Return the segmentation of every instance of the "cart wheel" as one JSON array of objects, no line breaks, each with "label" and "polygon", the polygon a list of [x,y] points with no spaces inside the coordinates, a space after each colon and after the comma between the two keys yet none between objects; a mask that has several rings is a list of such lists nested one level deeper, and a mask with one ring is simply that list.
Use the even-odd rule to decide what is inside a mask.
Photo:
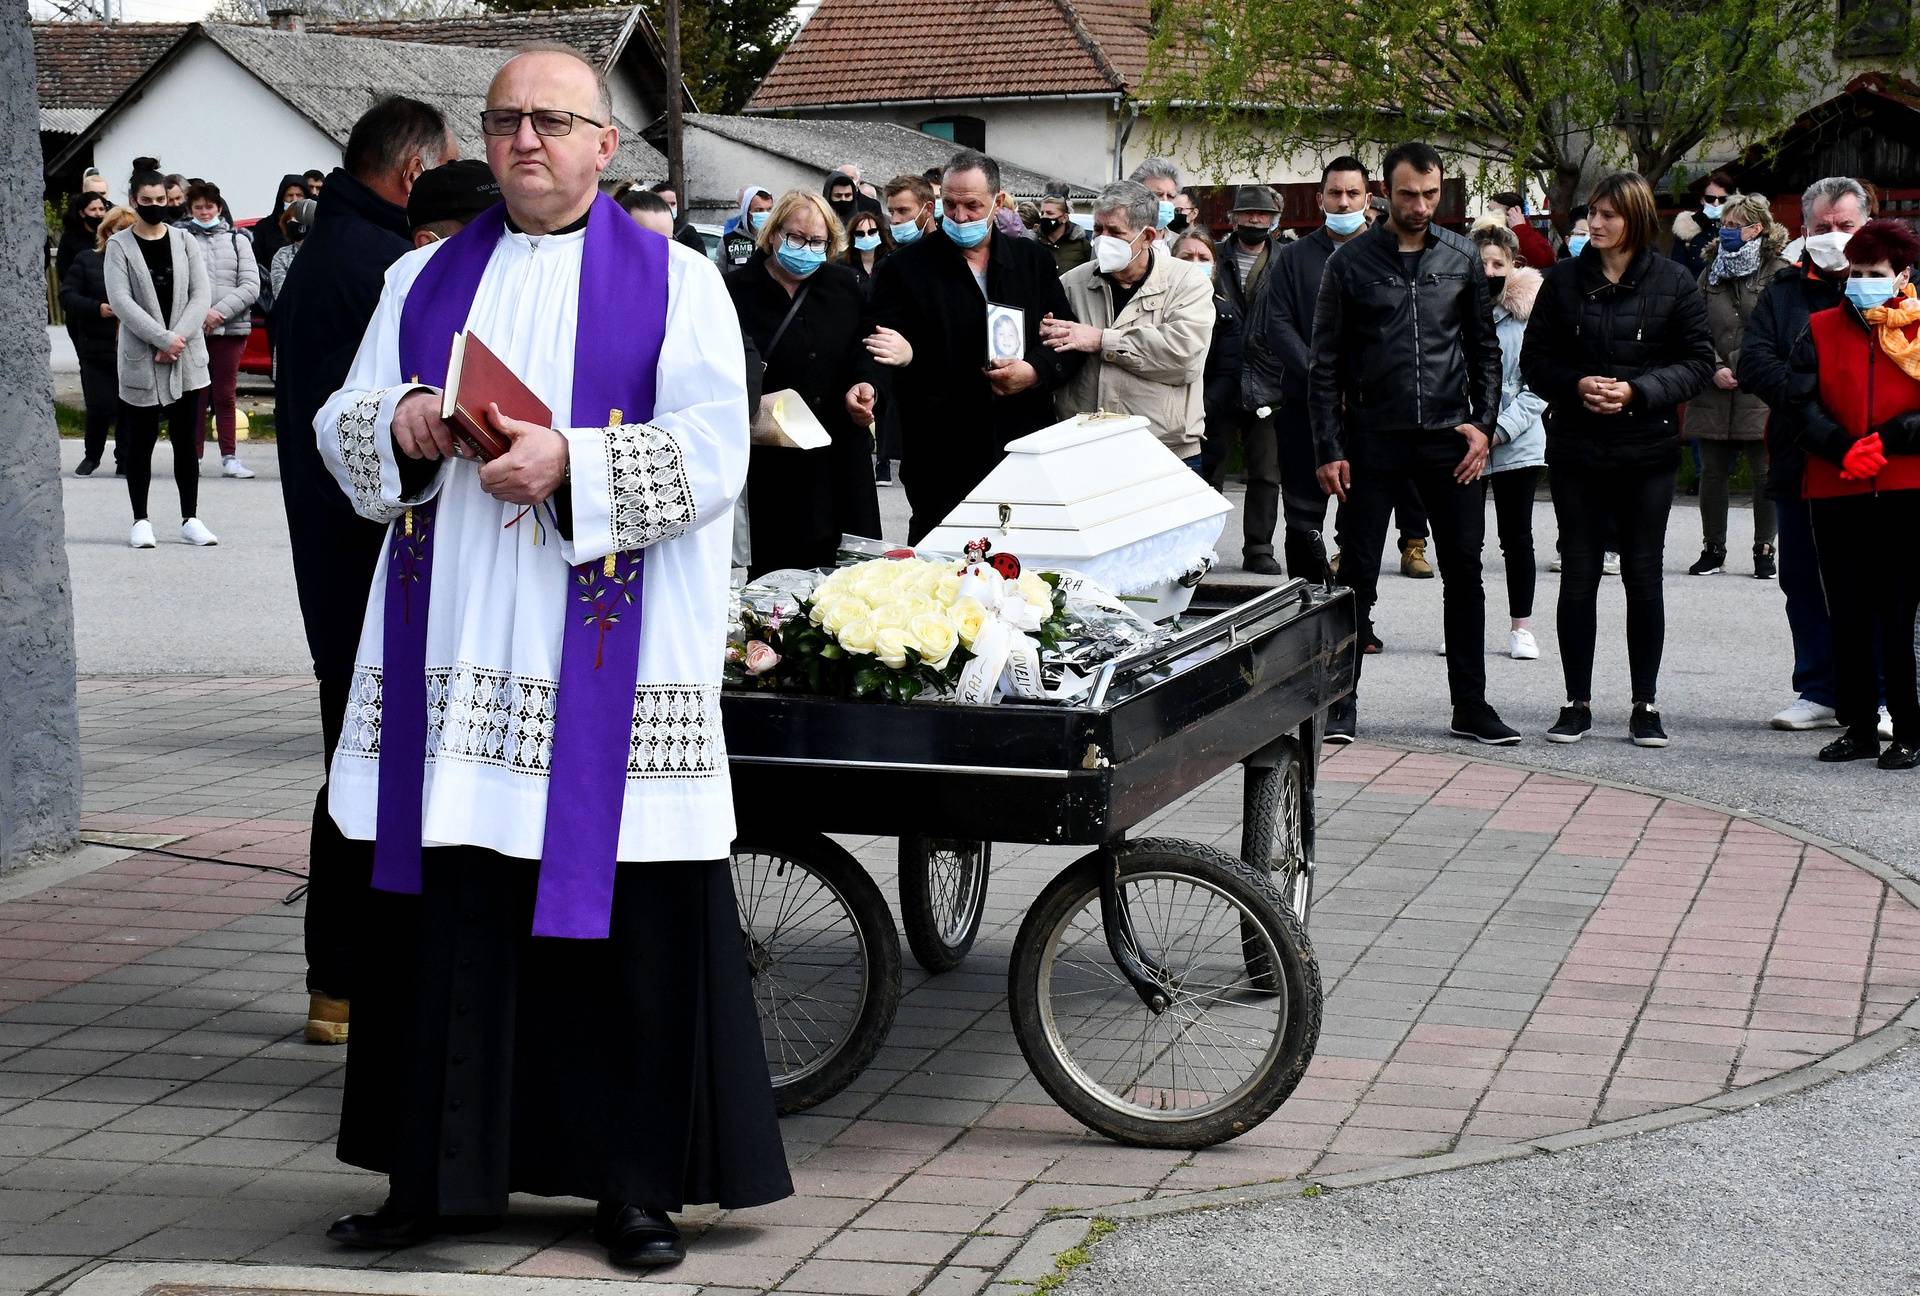
[{"label": "cart wheel", "polygon": [[840,1092],[871,1060],[886,1037],[899,1003],[901,966],[898,941],[885,899],[863,868],[848,852],[821,834],[736,840],[731,858],[734,890],[777,1108],[783,1114],[805,1110]]},{"label": "cart wheel", "polygon": [[[1316,961],[1303,930],[1266,874],[1208,846],[1173,840],[1142,840],[1119,849],[1118,879],[1138,937],[1137,954],[1159,982],[1168,1004],[1157,1014],[1144,1004],[1108,954],[1099,897],[1100,856],[1087,856],[1054,878],[1028,912],[1014,947],[1009,992],[1015,1034],[1036,1077],[1060,1106],[1087,1126],[1117,1141],[1140,1146],[1199,1149],[1234,1137],[1260,1124],[1292,1093],[1311,1058],[1321,1024],[1322,992]],[[1257,985],[1249,965],[1257,959],[1270,988]],[[1245,930],[1255,941],[1254,959],[1247,958]]]},{"label": "cart wheel", "polygon": [[917,837],[901,838],[899,878],[902,922],[915,960],[928,973],[944,973],[959,965],[975,941],[983,915],[991,857],[991,842]]},{"label": "cart wheel", "polygon": [[1274,879],[1304,928],[1307,922],[1308,880],[1306,867],[1307,805],[1305,764],[1297,747],[1288,741],[1284,760],[1270,767],[1246,767],[1241,858],[1252,867],[1282,875]]}]

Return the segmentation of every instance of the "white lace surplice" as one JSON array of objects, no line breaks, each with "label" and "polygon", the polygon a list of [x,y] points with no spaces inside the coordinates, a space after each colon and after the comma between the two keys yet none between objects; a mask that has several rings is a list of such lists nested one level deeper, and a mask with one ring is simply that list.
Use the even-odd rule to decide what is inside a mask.
[{"label": "white lace surplice", "polygon": [[[618,858],[631,861],[718,859],[726,856],[735,830],[718,699],[724,650],[732,507],[745,478],[748,445],[743,358],[736,316],[716,269],[686,248],[670,245],[667,322],[651,422],[561,429],[569,441],[574,535],[570,544],[530,515],[508,527],[520,509],[485,495],[474,463],[449,462],[419,498],[404,499],[390,430],[394,406],[414,386],[400,370],[397,340],[404,296],[438,243],[405,256],[388,271],[383,296],[344,385],[314,419],[322,455],[362,516],[397,525],[408,505],[438,498],[427,643],[428,748],[423,791],[423,843],[475,845],[529,860],[541,854],[550,791],[567,796],[548,782],[564,619],[575,614],[569,565],[645,547],[644,619]],[[505,232],[484,273],[466,324],[546,402],[560,424],[571,422],[573,362],[583,232],[537,237]],[[371,839],[375,833],[387,558],[383,556],[368,603],[343,736],[331,768],[330,812],[348,838]]]}]

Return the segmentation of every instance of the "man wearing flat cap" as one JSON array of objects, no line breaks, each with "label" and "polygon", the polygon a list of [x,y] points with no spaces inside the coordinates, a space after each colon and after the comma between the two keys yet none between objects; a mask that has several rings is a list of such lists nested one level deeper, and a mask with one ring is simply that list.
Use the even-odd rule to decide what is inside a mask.
[{"label": "man wearing flat cap", "polygon": [[423,173],[415,182],[407,201],[407,219],[414,248],[450,238],[481,213],[501,200],[500,186],[484,159],[458,159]]}]

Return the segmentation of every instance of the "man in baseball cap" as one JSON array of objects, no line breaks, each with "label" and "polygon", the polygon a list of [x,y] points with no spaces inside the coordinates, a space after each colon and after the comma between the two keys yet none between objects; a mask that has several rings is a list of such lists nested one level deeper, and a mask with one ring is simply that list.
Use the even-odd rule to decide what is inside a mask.
[{"label": "man in baseball cap", "polygon": [[423,172],[416,180],[407,201],[407,217],[414,248],[450,237],[483,211],[501,200],[500,186],[485,161],[480,159],[460,159]]}]

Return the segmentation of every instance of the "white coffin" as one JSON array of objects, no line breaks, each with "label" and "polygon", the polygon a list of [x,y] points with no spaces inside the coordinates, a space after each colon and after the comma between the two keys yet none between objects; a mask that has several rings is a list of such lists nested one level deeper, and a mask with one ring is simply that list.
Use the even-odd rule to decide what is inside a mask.
[{"label": "white coffin", "polygon": [[1148,621],[1179,615],[1190,602],[1195,575],[1210,565],[1231,504],[1159,442],[1143,417],[1081,415],[1009,443],[1004,460],[921,542],[927,549],[958,553],[975,538],[987,537],[996,552],[1012,552],[1027,566],[1076,570],[1125,598]]}]

